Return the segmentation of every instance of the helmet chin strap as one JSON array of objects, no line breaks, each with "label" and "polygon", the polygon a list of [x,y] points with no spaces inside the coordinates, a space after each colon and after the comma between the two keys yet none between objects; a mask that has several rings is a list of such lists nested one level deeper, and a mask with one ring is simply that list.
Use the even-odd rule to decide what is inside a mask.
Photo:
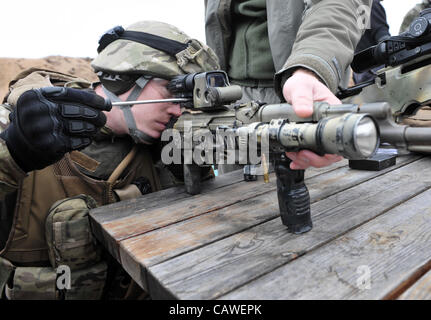
[{"label": "helmet chin strap", "polygon": [[[131,109],[134,105],[125,105],[123,106],[117,106],[122,110],[124,115],[125,121],[128,127],[129,135],[131,136],[135,143],[154,144],[158,139],[153,138],[137,128],[136,122],[133,115]],[[148,76],[142,76],[135,81],[135,86],[130,94],[125,101],[135,101],[140,95],[152,77]],[[122,100],[116,95],[107,89],[102,85],[103,90],[109,99],[114,102],[121,102]]]}]

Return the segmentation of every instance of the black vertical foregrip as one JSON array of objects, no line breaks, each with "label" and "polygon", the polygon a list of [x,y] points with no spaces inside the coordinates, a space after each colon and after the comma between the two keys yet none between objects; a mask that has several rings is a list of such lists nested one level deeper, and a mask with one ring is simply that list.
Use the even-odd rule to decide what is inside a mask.
[{"label": "black vertical foregrip", "polygon": [[312,225],[310,209],[310,199],[308,190],[304,182],[304,170],[291,170],[289,166],[292,161],[283,155],[281,158],[275,160],[274,167],[277,178],[277,192],[281,218],[283,224],[287,226],[289,232],[296,234],[301,234],[307,232],[312,229]]},{"label": "black vertical foregrip", "polygon": [[187,193],[193,195],[199,194],[201,190],[201,169],[198,165],[194,164],[184,164],[184,182],[186,190]]}]

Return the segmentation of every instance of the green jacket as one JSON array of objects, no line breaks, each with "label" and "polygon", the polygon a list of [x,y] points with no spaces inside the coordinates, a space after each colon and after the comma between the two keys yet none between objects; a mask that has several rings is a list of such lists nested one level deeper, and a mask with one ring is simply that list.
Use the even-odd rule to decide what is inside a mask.
[{"label": "green jacket", "polygon": [[[316,73],[332,92],[336,91],[344,76],[351,62],[355,48],[365,30],[362,18],[369,19],[372,0],[266,0],[269,44],[276,72],[274,86],[278,95],[282,98],[281,89],[285,81],[297,67],[304,67]],[[213,48],[219,57],[221,68],[226,69],[232,36],[231,23],[231,5],[233,0],[205,0],[206,12],[206,40],[209,46]]]}]

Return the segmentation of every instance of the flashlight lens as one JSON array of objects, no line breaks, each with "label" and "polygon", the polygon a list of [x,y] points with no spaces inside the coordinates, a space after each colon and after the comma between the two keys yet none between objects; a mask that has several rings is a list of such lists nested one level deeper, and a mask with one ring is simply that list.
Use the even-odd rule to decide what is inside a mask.
[{"label": "flashlight lens", "polygon": [[355,142],[357,150],[362,153],[363,156],[367,158],[373,155],[378,146],[377,145],[379,142],[379,137],[377,128],[374,121],[369,117],[363,117],[358,123],[355,132]]}]

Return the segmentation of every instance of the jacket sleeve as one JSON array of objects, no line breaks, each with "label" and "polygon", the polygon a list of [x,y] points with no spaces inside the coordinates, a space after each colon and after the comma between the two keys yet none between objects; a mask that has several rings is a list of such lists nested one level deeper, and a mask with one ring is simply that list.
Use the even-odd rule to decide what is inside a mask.
[{"label": "jacket sleeve", "polygon": [[[78,88],[82,89],[91,87],[91,83],[83,79],[53,71],[33,68],[24,71],[15,78],[9,89],[10,93],[7,97],[7,104],[0,105],[0,132],[6,129],[9,124],[9,114],[16,104],[21,94],[28,90],[56,85],[64,85],[66,82],[68,87]],[[0,138],[0,201],[3,200],[6,194],[13,192],[18,188],[21,182],[27,175],[15,162],[12,157],[4,140]]]},{"label": "jacket sleeve", "polygon": [[345,73],[353,58],[354,50],[368,24],[371,10],[372,0],[327,0],[315,1],[305,1],[312,5],[304,14],[303,21],[298,31],[292,52],[281,70],[275,76],[275,88],[280,97],[282,97],[281,90],[284,83],[298,67],[306,68],[314,72],[326,85],[331,91],[335,93],[339,84],[343,79]]},{"label": "jacket sleeve", "polygon": [[[9,90],[10,92],[7,97],[7,103],[0,105],[0,132],[2,132],[9,126],[9,116],[21,94],[26,91],[32,89],[47,86],[52,86],[49,80],[49,78],[36,72],[32,69],[29,69],[18,75],[14,84],[10,86]],[[0,201],[2,201],[6,195],[15,191],[18,189],[21,182],[27,175],[14,161],[4,140],[0,138]]]}]

